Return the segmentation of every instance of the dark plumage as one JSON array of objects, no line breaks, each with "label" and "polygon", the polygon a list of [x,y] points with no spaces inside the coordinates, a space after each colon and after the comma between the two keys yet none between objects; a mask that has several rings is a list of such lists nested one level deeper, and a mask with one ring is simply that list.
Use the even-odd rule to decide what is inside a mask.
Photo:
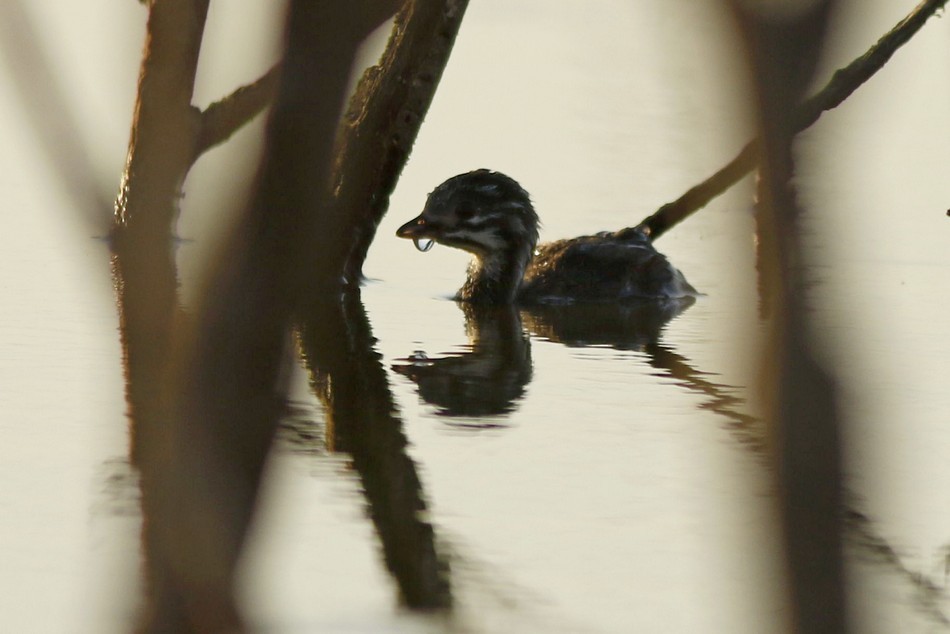
[{"label": "dark plumage", "polygon": [[450,178],[432,191],[421,215],[398,228],[396,236],[420,241],[429,240],[468,251],[474,255],[465,283],[457,294],[457,299],[471,302],[541,304],[671,298],[694,296],[696,291],[662,254],[658,253],[646,235],[630,229],[568,239],[537,245],[539,222],[527,192],[514,180],[501,173],[481,169]]}]

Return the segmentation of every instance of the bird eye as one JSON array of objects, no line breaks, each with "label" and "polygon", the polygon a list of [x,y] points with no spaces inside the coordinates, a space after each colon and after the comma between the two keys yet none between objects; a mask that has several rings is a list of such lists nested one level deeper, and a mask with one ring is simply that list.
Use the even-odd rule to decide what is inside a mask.
[{"label": "bird eye", "polygon": [[472,207],[464,206],[456,209],[455,214],[458,219],[464,221],[469,220],[475,215],[475,211]]}]

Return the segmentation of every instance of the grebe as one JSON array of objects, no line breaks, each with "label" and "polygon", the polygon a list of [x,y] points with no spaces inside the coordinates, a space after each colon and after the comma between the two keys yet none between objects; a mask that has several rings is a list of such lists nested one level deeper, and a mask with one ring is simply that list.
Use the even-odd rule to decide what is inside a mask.
[{"label": "grebe", "polygon": [[474,257],[469,267],[467,280],[456,295],[456,300],[477,303],[556,304],[693,297],[698,294],[685,278],[663,255],[656,251],[647,235],[635,229],[601,233],[537,245],[539,221],[528,194],[516,181],[502,173],[481,169],[451,177],[432,191],[421,214],[397,229],[396,236],[413,240],[419,250],[428,250],[432,241],[471,252]]}]

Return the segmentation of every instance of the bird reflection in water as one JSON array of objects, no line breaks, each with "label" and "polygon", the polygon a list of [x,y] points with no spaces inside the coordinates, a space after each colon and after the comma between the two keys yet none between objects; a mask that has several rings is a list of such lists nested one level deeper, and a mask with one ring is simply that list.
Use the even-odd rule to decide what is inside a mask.
[{"label": "bird reflection in water", "polygon": [[526,306],[482,304],[458,302],[465,316],[466,332],[469,340],[463,352],[432,358],[420,350],[392,365],[394,371],[416,383],[420,397],[436,408],[436,415],[480,420],[476,423],[455,421],[456,425],[484,428],[502,426],[505,415],[515,409],[533,375],[529,333],[544,339],[570,346],[610,346],[618,349],[647,351],[660,340],[664,326],[694,303],[694,296],[674,299],[613,303],[588,303]]},{"label": "bird reflection in water", "polygon": [[[523,329],[518,307],[510,304],[474,304],[460,301],[459,305],[465,315],[466,332],[469,341],[462,352],[436,358],[428,358],[424,352],[419,351],[393,365],[393,370],[416,383],[422,399],[435,406],[439,415],[456,417],[481,418],[503,415],[512,411],[523,395],[532,375],[532,364],[529,338]],[[478,422],[477,427],[494,427],[500,425],[499,419],[489,419]]]},{"label": "bird reflection in water", "polygon": [[530,332],[547,340],[573,347],[596,346],[607,346],[621,350],[643,350],[648,346],[659,342],[663,329],[668,323],[695,303],[695,297],[689,296],[680,298],[617,303],[589,303],[540,305],[528,307],[523,311],[525,322]]}]

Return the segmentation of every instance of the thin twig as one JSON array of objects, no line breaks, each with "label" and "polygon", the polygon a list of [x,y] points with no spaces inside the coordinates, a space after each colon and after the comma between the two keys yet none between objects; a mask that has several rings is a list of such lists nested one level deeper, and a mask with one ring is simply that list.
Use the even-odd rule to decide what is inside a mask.
[{"label": "thin twig", "polygon": [[272,102],[276,91],[280,65],[275,65],[268,72],[252,83],[239,88],[229,95],[210,105],[201,112],[201,128],[197,139],[193,160],[197,160],[201,155],[213,147],[225,141],[235,132],[261,112]]},{"label": "thin twig", "polygon": [[[827,85],[801,105],[795,126],[799,132],[809,127],[818,120],[822,113],[838,106],[849,96],[886,64],[895,52],[915,35],[930,17],[943,8],[948,0],[924,0],[916,8],[880,39],[864,54],[845,67],[836,71]],[[642,221],[636,228],[656,239],[727,190],[755,167],[758,162],[758,138],[747,143],[734,159],[703,182],[691,188],[676,200],[663,205],[653,214]]]}]

